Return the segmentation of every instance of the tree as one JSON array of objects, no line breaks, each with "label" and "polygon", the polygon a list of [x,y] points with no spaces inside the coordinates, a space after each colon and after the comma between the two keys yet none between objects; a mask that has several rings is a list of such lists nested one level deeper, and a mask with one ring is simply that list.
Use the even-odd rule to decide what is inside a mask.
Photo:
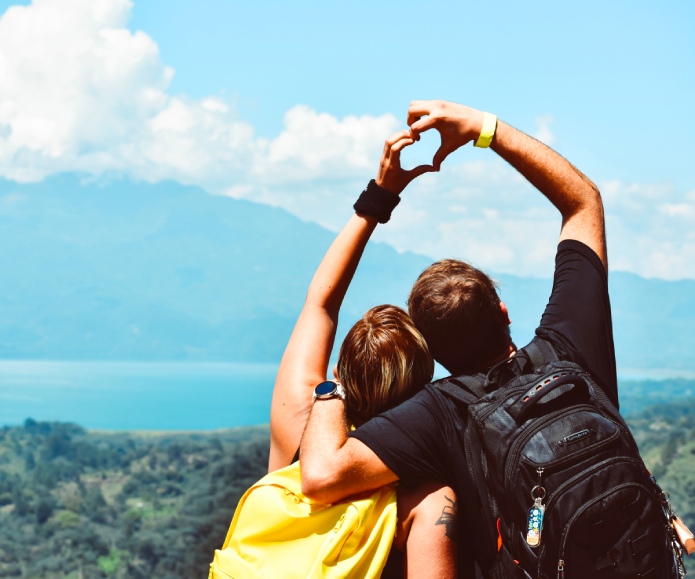
[{"label": "tree", "polygon": [[36,519],[38,524],[42,525],[52,516],[54,509],[54,504],[52,500],[48,497],[42,497],[39,502],[36,508]]}]

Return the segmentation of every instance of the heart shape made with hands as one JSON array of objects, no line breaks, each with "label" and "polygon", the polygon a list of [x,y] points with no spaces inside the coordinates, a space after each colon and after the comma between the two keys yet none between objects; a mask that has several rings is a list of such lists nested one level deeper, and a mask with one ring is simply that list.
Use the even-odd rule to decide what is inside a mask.
[{"label": "heart shape made with hands", "polygon": [[405,170],[409,170],[421,165],[432,165],[434,156],[441,144],[441,139],[437,129],[426,131],[420,134],[420,140],[406,147],[401,152],[401,167]]}]

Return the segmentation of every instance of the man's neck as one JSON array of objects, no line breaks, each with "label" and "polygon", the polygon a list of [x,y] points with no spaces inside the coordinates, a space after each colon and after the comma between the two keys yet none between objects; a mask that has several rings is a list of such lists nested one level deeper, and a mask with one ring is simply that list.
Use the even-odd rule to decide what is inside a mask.
[{"label": "man's neck", "polygon": [[487,366],[489,368],[505,360],[512,358],[516,354],[517,350],[516,345],[512,342],[510,342],[507,348],[497,357],[490,362]]}]

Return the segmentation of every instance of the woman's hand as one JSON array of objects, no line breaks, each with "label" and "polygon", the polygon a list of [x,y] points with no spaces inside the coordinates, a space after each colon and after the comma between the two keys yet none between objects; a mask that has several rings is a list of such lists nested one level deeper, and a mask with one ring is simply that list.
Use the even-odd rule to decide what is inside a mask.
[{"label": "woman's hand", "polygon": [[425,173],[435,171],[435,168],[431,165],[421,165],[410,170],[405,170],[401,167],[400,160],[400,154],[403,148],[412,145],[415,141],[409,129],[397,132],[386,140],[378,174],[376,181],[377,185],[390,192],[396,194],[400,194],[412,180]]}]

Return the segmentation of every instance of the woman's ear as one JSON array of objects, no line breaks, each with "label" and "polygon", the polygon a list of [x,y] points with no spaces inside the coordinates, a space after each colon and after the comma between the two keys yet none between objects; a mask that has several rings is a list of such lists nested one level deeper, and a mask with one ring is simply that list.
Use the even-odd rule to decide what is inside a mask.
[{"label": "woman's ear", "polygon": [[333,375],[336,380],[339,380],[338,374],[337,372],[338,368],[336,363],[333,367]]}]

